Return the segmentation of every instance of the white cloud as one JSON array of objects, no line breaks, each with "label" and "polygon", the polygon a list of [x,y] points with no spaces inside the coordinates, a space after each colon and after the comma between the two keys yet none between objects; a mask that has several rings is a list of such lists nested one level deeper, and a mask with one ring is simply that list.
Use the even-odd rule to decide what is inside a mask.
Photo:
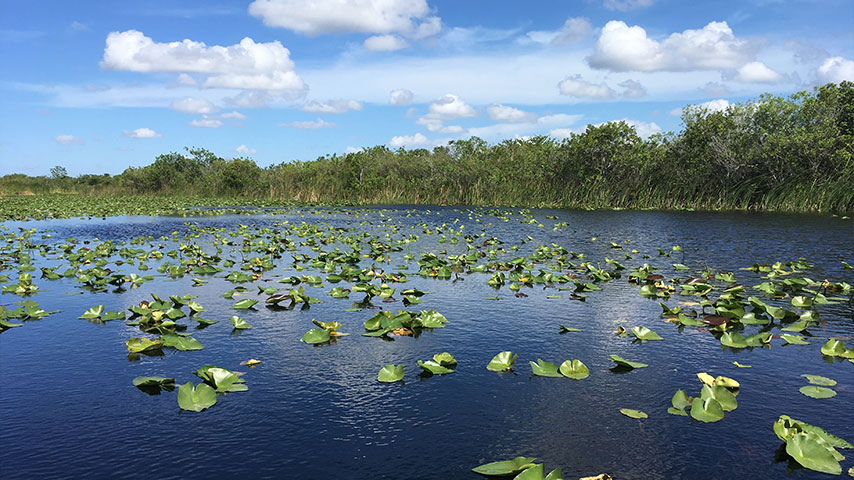
[{"label": "white cloud", "polygon": [[364,149],[360,147],[347,146],[345,150],[345,153],[349,154],[362,152]]},{"label": "white cloud", "polygon": [[647,92],[645,88],[641,83],[630,79],[628,79],[618,84],[618,86],[622,87],[624,90],[621,95],[628,98],[640,98],[646,96]]},{"label": "white cloud", "polygon": [[388,104],[396,106],[404,106],[409,104],[412,100],[414,95],[411,91],[404,89],[395,89],[390,92],[389,100]]},{"label": "white cloud", "polygon": [[818,69],[818,76],[821,82],[831,82],[838,83],[844,81],[854,81],[854,61],[846,59],[842,57],[836,56],[827,59]]},{"label": "white cloud", "polygon": [[655,0],[604,0],[603,5],[606,9],[620,11],[627,11],[640,8],[645,8],[651,6]]},{"label": "white cloud", "polygon": [[487,114],[490,119],[501,122],[520,123],[527,123],[535,121],[537,117],[532,113],[523,111],[512,107],[499,104],[494,104],[487,107]]},{"label": "white cloud", "polygon": [[230,111],[219,116],[223,119],[245,120],[249,117],[237,111]]},{"label": "white cloud", "polygon": [[444,124],[442,120],[435,115],[428,114],[418,118],[416,121],[416,124],[424,126],[428,131],[433,132],[438,132],[443,128]]},{"label": "white cloud", "polygon": [[770,68],[762,62],[755,61],[746,64],[739,68],[735,77],[738,81],[752,83],[777,83],[784,79],[784,77]]},{"label": "white cloud", "polygon": [[256,151],[258,150],[251,148],[247,147],[245,144],[241,144],[234,150],[238,153],[245,156],[252,155],[258,152]]},{"label": "white cloud", "polygon": [[526,34],[527,39],[537,43],[559,45],[579,42],[589,35],[593,33],[593,28],[589,20],[583,17],[569,17],[559,31],[531,31]]},{"label": "white cloud", "polygon": [[363,107],[361,103],[354,100],[332,100],[325,103],[321,103],[316,101],[310,101],[303,105],[302,110],[306,112],[318,113],[339,114],[352,110],[360,111]]},{"label": "white cloud", "polygon": [[582,115],[564,114],[553,114],[539,117],[534,122],[524,123],[500,123],[479,127],[469,128],[466,134],[492,141],[498,141],[510,138],[515,138],[519,139],[529,137],[535,135],[541,135],[554,130],[567,127],[576,123],[582,118]]},{"label": "white cloud", "polygon": [[[687,105],[686,108],[705,111],[709,113],[724,111],[730,106],[730,102],[725,99],[716,99],[693,105]],[[677,116],[681,116],[684,108],[675,108],[669,111],[670,115]]]},{"label": "white cloud", "polygon": [[415,135],[407,136],[394,136],[388,143],[389,146],[394,147],[402,147],[425,146],[430,144],[430,141],[424,135],[420,133],[416,133]]},{"label": "white cloud", "polygon": [[223,123],[220,119],[206,115],[202,115],[202,118],[193,120],[188,125],[198,128],[210,128],[212,129],[222,127]]},{"label": "white cloud", "polygon": [[463,133],[468,130],[459,125],[450,125],[444,127],[439,130],[440,133],[451,134],[458,134]]},{"label": "white cloud", "polygon": [[448,119],[466,117],[473,117],[477,115],[476,111],[459,97],[453,94],[445,94],[430,104],[429,108],[429,112],[441,119]]},{"label": "white cloud", "polygon": [[557,128],[549,131],[548,134],[550,136],[558,139],[562,139],[571,137],[573,133],[577,133],[573,129],[569,128]]},{"label": "white cloud", "polygon": [[249,7],[250,15],[260,18],[266,26],[280,27],[311,36],[330,33],[376,33],[381,34],[396,33],[419,38],[437,33],[441,25],[438,17],[427,17],[432,12],[426,0],[315,0],[308,2],[301,0],[254,0]]},{"label": "white cloud", "polygon": [[82,23],[75,21],[74,21],[68,26],[71,30],[80,32],[81,31],[87,31],[91,29],[86,25]]},{"label": "white cloud", "polygon": [[624,118],[620,120],[623,121],[635,128],[637,135],[643,139],[647,139],[652,135],[656,133],[661,133],[662,129],[654,122],[645,122]]},{"label": "white cloud", "polygon": [[754,52],[754,46],[745,40],[736,38],[726,22],[711,22],[701,29],[672,34],[661,42],[648,38],[645,30],[639,26],[630,27],[624,22],[611,20],[604,26],[595,46],[593,54],[586,59],[592,68],[616,71],[682,71],[718,69],[734,69],[750,60]]},{"label": "white cloud", "polygon": [[77,137],[73,135],[69,134],[60,134],[55,137],[55,141],[59,144],[64,145],[81,145],[85,143],[85,139],[81,137]]},{"label": "white cloud", "polygon": [[364,41],[364,46],[367,50],[374,51],[394,51],[406,48],[410,45],[404,39],[396,35],[387,34],[385,35],[371,36]]},{"label": "white cloud", "polygon": [[706,97],[724,96],[732,93],[729,88],[725,85],[717,82],[709,82],[699,89]]},{"label": "white cloud", "polygon": [[197,85],[197,81],[191,76],[185,73],[178,74],[175,84],[182,86],[193,86]]},{"label": "white cloud", "polygon": [[284,123],[277,125],[280,127],[288,127],[300,129],[304,130],[311,129],[332,128],[336,127],[336,124],[331,122],[327,122],[319,118],[312,121],[296,121],[288,123]]},{"label": "white cloud", "polygon": [[103,59],[100,64],[103,69],[150,73],[159,72],[199,73],[207,75],[203,87],[212,87],[251,89],[280,90],[292,91],[296,96],[304,93],[305,83],[294,71],[294,65],[289,56],[291,52],[279,42],[257,43],[247,36],[238,44],[227,46],[208,46],[204,43],[186,39],[180,42],[157,43],[137,30],[129,30],[124,32],[111,32],[107,38]]},{"label": "white cloud", "polygon": [[162,135],[151,129],[147,128],[140,128],[130,131],[126,130],[122,133],[128,137],[136,139],[143,139],[160,138]]},{"label": "white cloud", "polygon": [[613,97],[615,92],[604,83],[598,84],[594,84],[583,80],[579,74],[572,77],[567,77],[558,84],[560,94],[582,98],[603,99],[608,99]]},{"label": "white cloud", "polygon": [[182,100],[172,102],[171,107],[172,109],[183,113],[194,114],[208,114],[215,113],[218,109],[210,102],[201,98],[188,97]]}]

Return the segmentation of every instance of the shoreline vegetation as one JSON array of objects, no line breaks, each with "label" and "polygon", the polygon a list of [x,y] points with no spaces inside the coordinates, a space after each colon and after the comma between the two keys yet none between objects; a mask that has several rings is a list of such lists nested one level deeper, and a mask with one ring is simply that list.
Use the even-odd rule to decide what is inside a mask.
[{"label": "shoreline vegetation", "polygon": [[[218,207],[233,205],[271,206],[316,203],[331,205],[371,205],[404,204],[580,208],[736,210],[848,213],[854,212],[854,82],[831,83],[785,97],[764,94],[755,101],[731,105],[720,112],[697,106],[687,106],[682,113],[683,130],[640,138],[633,127],[622,121],[587,126],[586,130],[562,140],[541,136],[489,144],[476,136],[431,149],[396,149],[377,146],[342,155],[323,156],[313,161],[294,161],[262,168],[249,158],[224,159],[203,148],[191,148],[158,156],[150,166],[128,168],[122,174],[67,176],[64,166],[53,167],[50,176],[7,175],[0,178],[0,218],[30,217],[35,218],[84,215],[173,213],[191,205]],[[93,210],[93,196],[100,206]]]}]

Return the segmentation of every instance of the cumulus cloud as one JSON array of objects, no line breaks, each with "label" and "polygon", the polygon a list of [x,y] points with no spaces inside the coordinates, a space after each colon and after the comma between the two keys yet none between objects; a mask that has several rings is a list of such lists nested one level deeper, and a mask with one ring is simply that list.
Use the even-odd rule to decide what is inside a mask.
[{"label": "cumulus cloud", "polygon": [[459,97],[453,94],[445,94],[430,104],[429,109],[430,114],[436,115],[439,119],[449,119],[465,117],[473,117],[477,115],[476,111]]},{"label": "cumulus cloud", "polygon": [[854,61],[846,59],[842,57],[836,56],[827,59],[818,69],[818,78],[823,82],[831,82],[838,83],[844,81],[854,81]]},{"label": "cumulus cloud", "polygon": [[176,85],[183,86],[197,86],[197,81],[193,77],[185,73],[180,73],[175,82]]},{"label": "cumulus cloud", "polygon": [[180,42],[159,43],[135,29],[122,32],[111,32],[107,38],[101,67],[105,69],[148,73],[155,72],[173,72],[206,74],[203,87],[215,87],[245,89],[286,90],[301,94],[305,88],[304,82],[294,71],[294,65],[290,57],[290,51],[279,42],[257,43],[247,36],[238,44],[229,46],[209,45],[187,39]]},{"label": "cumulus cloud", "polygon": [[640,98],[645,96],[647,92],[644,86],[639,82],[634,80],[628,79],[617,85],[624,89],[621,95],[627,98]]},{"label": "cumulus cloud", "polygon": [[638,136],[644,139],[648,138],[652,135],[657,133],[661,133],[662,129],[654,122],[645,122],[624,118],[620,120],[627,123],[634,128]]},{"label": "cumulus cloud", "polygon": [[375,33],[379,34],[398,33],[416,38],[420,38],[437,33],[441,27],[440,18],[430,15],[431,11],[426,0],[315,0],[308,2],[301,0],[254,0],[249,7],[249,14],[261,19],[266,26],[280,27],[311,36],[330,33]]},{"label": "cumulus cloud", "polygon": [[425,146],[430,144],[429,138],[420,133],[416,133],[415,135],[407,136],[394,136],[388,143],[389,146],[394,147],[404,147]]},{"label": "cumulus cloud", "polygon": [[237,111],[232,111],[230,112],[224,113],[219,116],[223,119],[226,119],[245,120],[249,117]]},{"label": "cumulus cloud", "polygon": [[234,150],[238,153],[242,155],[252,155],[258,152],[256,151],[258,150],[251,148],[247,147],[245,144],[241,144]]},{"label": "cumulus cloud", "polygon": [[655,0],[604,0],[603,5],[606,9],[620,11],[627,11],[640,8],[645,8],[651,6]]},{"label": "cumulus cloud", "polygon": [[280,127],[287,127],[300,129],[305,130],[311,129],[332,128],[336,127],[336,124],[331,122],[327,122],[319,118],[312,121],[296,121],[288,123],[284,123],[277,125]]},{"label": "cumulus cloud", "polygon": [[571,137],[575,133],[576,133],[573,129],[569,128],[557,128],[549,131],[548,134],[550,136],[558,139],[562,139]]},{"label": "cumulus cloud", "polygon": [[527,33],[526,37],[531,41],[538,43],[558,45],[579,42],[589,35],[593,33],[593,28],[589,20],[583,17],[569,17],[565,22],[561,29],[557,31],[532,31]]},{"label": "cumulus cloud", "polygon": [[345,150],[345,153],[349,154],[362,152],[364,149],[360,147],[347,146]]},{"label": "cumulus cloud", "polygon": [[490,119],[501,122],[518,123],[526,123],[535,121],[537,117],[532,113],[523,111],[512,107],[499,104],[494,104],[487,107],[487,114]]},{"label": "cumulus cloud", "polygon": [[171,102],[171,108],[182,113],[195,114],[208,114],[215,113],[218,109],[210,102],[204,99],[198,98],[188,97],[182,100]]},{"label": "cumulus cloud", "polygon": [[615,92],[604,83],[598,84],[594,84],[583,80],[579,74],[572,77],[568,77],[557,84],[561,95],[567,95],[581,98],[602,99],[612,98]]},{"label": "cumulus cloud", "polygon": [[412,100],[414,95],[411,91],[404,89],[395,89],[390,92],[389,101],[389,105],[400,106],[404,106],[409,104]]},{"label": "cumulus cloud", "polygon": [[149,128],[139,128],[134,130],[129,131],[127,130],[123,131],[124,135],[130,138],[139,139],[144,139],[159,138],[163,135]]},{"label": "cumulus cloud", "polygon": [[60,134],[55,137],[55,141],[59,144],[64,145],[81,145],[85,143],[85,138],[79,137],[69,134]]},{"label": "cumulus cloud", "polygon": [[[698,104],[688,105],[685,108],[702,111],[705,111],[709,113],[724,111],[730,106],[730,102],[725,99],[716,99]],[[674,116],[681,116],[684,108],[673,108],[669,113]]]},{"label": "cumulus cloud", "polygon": [[330,100],[330,101],[323,103],[315,101],[310,101],[303,105],[302,110],[306,112],[318,113],[339,114],[352,110],[360,111],[363,107],[360,102],[353,100]]},{"label": "cumulus cloud", "polygon": [[550,115],[545,115],[535,119],[535,121],[526,123],[501,123],[468,129],[468,134],[489,140],[501,140],[509,138],[513,138],[520,139],[529,137],[533,135],[539,135],[573,125],[582,118],[582,115],[564,114],[554,114]]},{"label": "cumulus cloud", "polygon": [[649,38],[645,30],[639,26],[628,26],[625,22],[612,20],[605,25],[595,45],[593,54],[586,59],[592,68],[616,71],[684,71],[718,69],[734,69],[751,60],[755,50],[754,45],[745,40],[736,38],[726,22],[711,22],[701,29],[672,34],[661,42]]},{"label": "cumulus cloud", "polygon": [[206,115],[202,115],[202,118],[193,120],[189,123],[191,127],[202,128],[208,128],[212,129],[222,127],[223,123],[220,119]]},{"label": "cumulus cloud", "polygon": [[367,50],[374,51],[394,51],[409,47],[409,44],[404,39],[396,35],[387,34],[383,35],[371,36],[364,41],[364,46]]},{"label": "cumulus cloud", "polygon": [[762,62],[754,61],[744,65],[737,70],[736,79],[742,82],[753,83],[777,83],[784,79],[784,77],[770,68]]}]

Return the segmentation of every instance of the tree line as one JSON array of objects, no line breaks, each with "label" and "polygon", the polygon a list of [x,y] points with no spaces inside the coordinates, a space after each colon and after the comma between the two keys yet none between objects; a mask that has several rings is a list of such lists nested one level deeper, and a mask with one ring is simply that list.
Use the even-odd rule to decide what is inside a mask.
[{"label": "tree line", "polygon": [[250,198],[289,202],[312,202],[342,204],[436,204],[549,206],[570,208],[747,209],[851,212],[854,207],[854,83],[828,84],[785,97],[766,94],[754,101],[735,104],[717,112],[697,105],[683,109],[681,130],[640,138],[633,127],[622,121],[587,126],[586,130],[563,139],[540,136],[489,144],[477,136],[429,149],[393,149],[377,146],[342,155],[322,156],[312,161],[292,161],[261,168],[250,158],[225,159],[201,147],[159,155],[150,166],[128,168],[120,175],[83,175],[71,179],[60,166],[52,169],[50,177],[30,177],[18,174],[0,177],[0,191],[65,192],[93,194],[144,194]]}]

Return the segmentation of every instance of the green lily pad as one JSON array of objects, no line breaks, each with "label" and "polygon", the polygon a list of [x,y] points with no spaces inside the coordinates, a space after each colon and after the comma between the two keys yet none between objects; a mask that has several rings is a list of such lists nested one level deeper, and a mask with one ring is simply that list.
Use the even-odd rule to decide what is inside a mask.
[{"label": "green lily pad", "polygon": [[150,387],[168,385],[176,383],[174,378],[154,376],[137,376],[132,381],[133,385],[137,387]]},{"label": "green lily pad", "polygon": [[841,341],[831,337],[825,345],[821,347],[821,354],[829,356],[841,356],[845,353],[846,349],[845,344]]},{"label": "green lily pad", "polygon": [[698,397],[693,399],[690,414],[692,418],[706,423],[710,423],[718,421],[724,418],[724,412],[719,402],[713,398],[709,397],[703,399]]},{"label": "green lily pad", "polygon": [[488,364],[486,368],[491,371],[500,372],[511,370],[518,355],[508,351],[503,351],[494,356],[492,360]]},{"label": "green lily pad", "polygon": [[530,363],[532,370],[533,374],[538,376],[555,377],[562,377],[558,370],[559,366],[554,363],[542,360],[538,358],[536,363],[531,361]]},{"label": "green lily pad", "polygon": [[829,378],[817,375],[805,374],[800,375],[807,379],[809,383],[814,385],[829,386],[833,386],[837,385],[837,381]]},{"label": "green lily pad", "polygon": [[440,365],[445,367],[449,367],[457,364],[455,357],[451,354],[447,352],[442,352],[433,356],[433,360]]},{"label": "green lily pad", "polygon": [[687,416],[686,408],[692,405],[692,400],[684,391],[680,389],[673,396],[671,400],[672,407],[668,408],[668,413],[675,415],[683,416]]},{"label": "green lily pad", "polygon": [[829,388],[813,385],[808,385],[800,388],[799,391],[804,395],[812,398],[821,399],[831,398],[836,396],[837,392]]},{"label": "green lily pad", "polygon": [[651,341],[659,340],[663,340],[663,338],[649,328],[641,326],[637,326],[630,329],[630,333],[640,340]]},{"label": "green lily pad", "polygon": [[126,345],[129,351],[134,353],[138,353],[155,350],[162,349],[163,343],[161,338],[152,339],[145,337],[134,337],[127,340]]},{"label": "green lily pad", "polygon": [[231,316],[229,320],[233,326],[233,328],[238,330],[245,329],[249,329],[253,326],[243,319],[237,316]]},{"label": "green lily pad", "polygon": [[481,465],[472,469],[473,472],[483,475],[490,476],[507,476],[516,474],[532,466],[532,463],[537,457],[520,457],[509,460],[493,462]]},{"label": "green lily pad", "polygon": [[330,340],[330,331],[322,328],[313,328],[308,331],[301,337],[300,341],[309,344],[319,344],[331,341]]},{"label": "green lily pad", "polygon": [[572,327],[567,327],[563,325],[559,325],[560,331],[560,333],[575,332],[581,332],[581,329],[576,328]]},{"label": "green lily pad", "polygon": [[97,305],[88,309],[78,318],[85,319],[92,319],[99,318],[104,311],[105,307],[104,305]]},{"label": "green lily pad", "polygon": [[648,416],[645,412],[633,409],[621,408],[620,411],[622,414],[627,416],[631,418],[639,419],[648,418]]},{"label": "green lily pad", "polygon": [[183,351],[202,350],[203,348],[202,344],[197,340],[192,337],[174,334],[165,334],[161,337],[164,346],[174,348]]},{"label": "green lily pad", "polygon": [[404,374],[404,369],[403,365],[398,365],[388,364],[383,367],[379,372],[377,378],[381,382],[390,383],[399,381],[403,378]]},{"label": "green lily pad", "polygon": [[194,386],[192,382],[188,382],[179,387],[178,395],[177,396],[179,407],[184,410],[200,412],[212,406],[216,403],[216,392],[212,387],[204,383]]},{"label": "green lily pad", "polygon": [[647,367],[650,365],[643,363],[639,362],[629,361],[615,354],[611,354],[610,357],[619,366],[632,369],[639,368]]},{"label": "green lily pad", "polygon": [[709,398],[716,400],[721,407],[723,411],[731,411],[737,408],[738,404],[734,394],[730,390],[725,387],[716,385],[714,386],[704,385],[701,390],[700,397],[701,400],[705,400]]},{"label": "green lily pad", "polygon": [[418,364],[422,369],[431,374],[444,374],[453,373],[455,370],[445,367],[436,362],[431,360],[424,362],[418,360]]},{"label": "green lily pad", "polygon": [[251,308],[258,303],[258,300],[250,299],[242,299],[232,305],[232,308],[242,310],[246,310]]},{"label": "green lily pad", "polygon": [[806,341],[804,337],[797,335],[786,334],[782,334],[781,336],[787,344],[800,345],[809,345],[811,342]]},{"label": "green lily pad", "polygon": [[544,480],[544,464],[536,464],[532,466],[523,470],[517,475],[512,480]]},{"label": "green lily pad", "polygon": [[721,336],[720,341],[721,345],[731,348],[735,348],[740,349],[748,347],[748,344],[744,337],[738,332],[726,332]]},{"label": "green lily pad", "polygon": [[588,367],[578,359],[564,361],[558,369],[563,376],[577,380],[580,380],[588,377],[590,373]]},{"label": "green lily pad", "polygon": [[835,450],[831,448],[817,436],[806,433],[799,433],[794,435],[786,441],[786,453],[801,465],[808,469],[830,474],[837,475],[841,474],[841,467],[835,454]]}]

